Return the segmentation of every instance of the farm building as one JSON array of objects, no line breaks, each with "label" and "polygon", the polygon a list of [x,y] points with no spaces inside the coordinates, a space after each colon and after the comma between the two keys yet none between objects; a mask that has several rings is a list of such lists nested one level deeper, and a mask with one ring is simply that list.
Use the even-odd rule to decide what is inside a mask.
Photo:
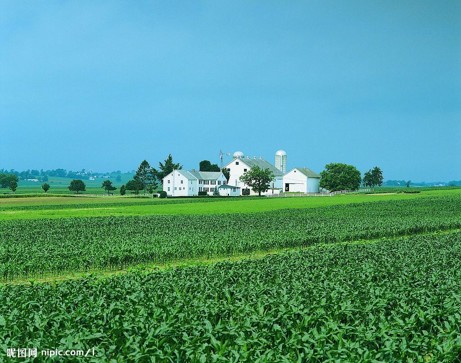
[{"label": "farm building", "polygon": [[[264,159],[253,157],[254,158],[247,157],[241,152],[238,151],[233,154],[233,160],[225,166],[230,174],[228,183],[230,186],[239,187],[241,192],[249,187],[240,181],[240,177],[246,172],[255,166],[265,169],[267,168],[272,171],[275,177],[271,185],[271,188],[264,194],[278,194],[282,191],[283,183],[283,171],[278,169]],[[286,168],[286,152],[283,161]],[[253,191],[251,191],[251,195],[257,195]],[[282,150],[278,151],[282,153]],[[277,154],[276,156],[276,162],[277,160]]]},{"label": "farm building", "polygon": [[241,192],[240,188],[238,187],[225,184],[218,187],[219,195],[222,196],[240,196]]},{"label": "farm building", "polygon": [[189,171],[183,170],[175,170],[163,179],[163,190],[166,191],[168,196],[197,196],[199,192],[207,192],[208,195],[213,195],[217,187],[226,184],[226,179],[222,172],[202,172],[194,170]]},{"label": "farm building", "polygon": [[319,193],[320,175],[307,168],[294,168],[283,177],[283,181],[284,191],[287,192],[316,193]]}]

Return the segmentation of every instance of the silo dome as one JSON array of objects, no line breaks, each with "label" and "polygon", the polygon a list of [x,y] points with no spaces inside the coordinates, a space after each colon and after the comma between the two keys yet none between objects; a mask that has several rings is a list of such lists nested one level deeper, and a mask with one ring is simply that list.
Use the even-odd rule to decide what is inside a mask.
[{"label": "silo dome", "polygon": [[276,155],[281,156],[285,156],[288,154],[283,150],[278,150],[276,153]]},{"label": "silo dome", "polygon": [[239,151],[237,151],[233,154],[233,158],[235,159],[239,158],[243,158],[244,156],[243,152]]}]

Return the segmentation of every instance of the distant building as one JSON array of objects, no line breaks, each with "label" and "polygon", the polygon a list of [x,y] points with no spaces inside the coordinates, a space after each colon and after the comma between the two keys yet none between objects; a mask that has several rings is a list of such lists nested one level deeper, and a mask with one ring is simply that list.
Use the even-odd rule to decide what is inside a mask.
[{"label": "distant building", "polygon": [[[240,193],[242,194],[244,189],[249,188],[247,185],[240,181],[240,177],[246,172],[255,166],[257,166],[263,169],[268,169],[272,171],[275,177],[271,184],[270,189],[264,195],[273,194],[279,194],[282,190],[283,184],[283,172],[275,167],[264,159],[255,157],[251,158],[249,157],[245,157],[243,153],[238,151],[233,154],[233,160],[224,167],[230,172],[228,185],[240,188]],[[250,193],[253,195],[257,194],[250,189]],[[285,154],[285,162],[286,160],[286,152]]]},{"label": "distant building", "polygon": [[294,168],[283,177],[284,192],[290,192],[313,193],[319,193],[320,175],[307,168]]},{"label": "distant building", "polygon": [[194,170],[189,171],[183,170],[175,170],[163,179],[163,190],[168,194],[166,195],[175,197],[180,196],[197,196],[199,192],[205,192],[209,195],[212,195],[219,186],[226,184],[226,179],[222,172],[202,172]]}]

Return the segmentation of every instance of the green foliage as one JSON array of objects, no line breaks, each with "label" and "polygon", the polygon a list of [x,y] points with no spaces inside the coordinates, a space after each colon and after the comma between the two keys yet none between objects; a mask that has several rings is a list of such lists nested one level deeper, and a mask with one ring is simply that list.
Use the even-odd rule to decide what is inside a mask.
[{"label": "green foliage", "polygon": [[66,271],[88,271],[94,269],[117,269],[141,263],[165,263],[182,259],[224,256],[283,248],[308,246],[319,243],[328,243],[404,235],[450,229],[461,228],[461,195],[457,194],[452,196],[354,204],[308,209],[290,209],[252,214],[176,215],[76,218],[0,221],[0,234],[2,241],[0,252],[0,279],[9,280],[18,277],[28,277]]},{"label": "green foliage", "polygon": [[159,194],[159,198],[167,198],[167,192],[165,191],[160,191]]},{"label": "green foliage", "polygon": [[139,190],[144,190],[151,194],[152,194],[158,186],[156,175],[155,171],[146,160],[143,160],[140,165],[133,179],[138,182],[143,187]]},{"label": "green foliage", "polygon": [[364,174],[363,183],[364,185],[368,187],[373,188],[376,186],[381,186],[383,182],[383,175],[381,169],[378,167],[373,167],[375,168],[371,169]]},{"label": "green foliage", "polygon": [[352,190],[356,190],[359,188],[361,181],[361,177],[360,173],[354,166],[346,164],[340,163],[330,163],[325,166],[325,170],[321,172],[320,187],[324,188],[330,191]]},{"label": "green foliage", "polygon": [[204,160],[199,163],[199,169],[200,171],[211,172],[219,172],[221,171],[218,165],[216,164],[210,164],[212,163],[208,160]]},{"label": "green foliage", "polygon": [[104,188],[107,192],[108,195],[113,191],[117,189],[117,188],[112,185],[112,181],[108,180],[105,180],[102,184],[102,188]]},{"label": "green foliage", "polygon": [[143,190],[143,186],[144,187],[141,181],[134,179],[129,181],[128,181],[125,188],[133,193],[133,194],[138,195],[141,190]]},{"label": "green foliage", "polygon": [[76,179],[72,180],[68,188],[71,191],[73,191],[77,193],[77,195],[80,191],[84,191],[86,190],[86,186],[84,182],[81,180],[74,180]]},{"label": "green foliage", "polygon": [[228,182],[230,177],[230,171],[226,168],[222,168],[221,171],[225,177],[226,178],[226,182]]},{"label": "green foliage", "polygon": [[5,342],[5,347],[26,347],[33,342],[33,346],[88,350],[96,347],[96,356],[90,361],[157,362],[438,362],[457,362],[461,353],[459,330],[461,323],[461,236],[460,232],[437,236],[418,236],[378,241],[379,243],[322,247],[286,254],[272,255],[260,259],[147,273],[139,272],[98,280],[90,277],[56,284],[35,284],[28,286],[7,286],[0,288],[0,341]]},{"label": "green foliage", "polygon": [[266,192],[270,188],[270,184],[274,179],[274,175],[271,170],[267,168],[263,169],[257,166],[254,166],[240,177],[240,181],[244,183],[260,196],[262,192]]},{"label": "green foliage", "polygon": [[42,186],[43,191],[46,193],[48,193],[46,192],[50,189],[50,185],[47,183],[43,183]]},{"label": "green foliage", "polygon": [[9,189],[13,192],[15,192],[17,188],[18,184],[17,181],[13,180],[11,180],[9,184]]},{"label": "green foliage", "polygon": [[8,174],[0,173],[0,187],[3,188],[10,188],[11,182],[16,182],[17,184],[19,180],[17,176],[13,174]]},{"label": "green foliage", "polygon": [[182,165],[173,162],[173,159],[171,154],[169,154],[167,158],[164,162],[165,163],[159,162],[159,169],[153,169],[154,173],[158,180],[163,181],[163,178],[169,174],[174,170],[178,170],[182,169]]},{"label": "green foliage", "polygon": [[123,184],[120,188],[120,195],[122,195],[122,196],[126,194],[126,186],[124,185]]}]

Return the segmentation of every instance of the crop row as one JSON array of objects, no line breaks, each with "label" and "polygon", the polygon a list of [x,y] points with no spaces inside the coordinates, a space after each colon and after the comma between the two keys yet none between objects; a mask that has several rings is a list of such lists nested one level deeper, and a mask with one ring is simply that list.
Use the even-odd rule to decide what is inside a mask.
[{"label": "crop row", "polygon": [[197,216],[158,216],[79,218],[0,222],[0,278],[6,281],[21,277],[28,277],[70,271],[90,271],[96,269],[115,269],[143,263],[165,263],[180,259],[207,258],[218,256],[229,256],[257,251],[304,246],[313,244],[397,236],[439,230],[461,228],[461,197],[451,198],[425,198],[414,200],[378,202],[300,210],[283,210],[262,213]]},{"label": "crop row", "polygon": [[9,348],[24,347],[43,349],[95,349],[96,357],[84,361],[161,362],[259,362],[314,362],[337,361],[346,362],[377,361],[452,362],[461,359],[461,232],[403,237],[366,244],[319,246],[308,250],[268,256],[264,259],[176,269],[145,274],[135,273],[101,280],[90,278],[56,284],[37,284],[30,286],[6,286],[0,289],[0,354]]}]

